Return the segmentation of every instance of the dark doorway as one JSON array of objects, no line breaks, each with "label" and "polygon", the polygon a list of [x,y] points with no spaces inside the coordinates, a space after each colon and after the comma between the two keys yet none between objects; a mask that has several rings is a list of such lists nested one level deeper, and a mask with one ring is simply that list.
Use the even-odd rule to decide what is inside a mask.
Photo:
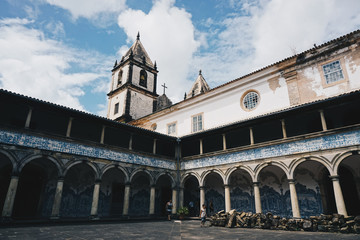
[{"label": "dark doorway", "polygon": [[172,179],[167,175],[161,175],[157,181],[156,186],[155,205],[155,213],[158,215],[166,215],[166,203],[170,200],[172,199],[172,187],[171,189],[172,183]]},{"label": "dark doorway", "polygon": [[330,214],[337,213],[337,211],[334,194],[332,181],[329,176],[329,172],[328,171],[324,169],[321,174],[321,179],[319,183],[321,196],[322,197],[323,213],[326,214]]},{"label": "dark doorway", "polygon": [[111,204],[110,215],[115,216],[120,216],[122,213],[123,206],[124,192],[124,186],[123,184],[114,182],[113,184],[112,182],[112,195]]},{"label": "dark doorway", "polygon": [[44,185],[47,179],[46,174],[44,170],[32,164],[27,164],[23,169],[20,175],[17,191],[14,204],[13,218],[29,218],[40,217],[41,201],[41,196],[43,192]]},{"label": "dark doorway", "polygon": [[200,200],[199,184],[197,179],[193,176],[189,176],[185,181],[184,186],[184,206],[187,206],[189,209],[189,214],[190,216],[194,216],[198,215],[199,210]]},{"label": "dark doorway", "polygon": [[0,154],[0,213],[2,213],[2,212],[6,197],[10,182],[12,169],[11,162],[4,157]]}]

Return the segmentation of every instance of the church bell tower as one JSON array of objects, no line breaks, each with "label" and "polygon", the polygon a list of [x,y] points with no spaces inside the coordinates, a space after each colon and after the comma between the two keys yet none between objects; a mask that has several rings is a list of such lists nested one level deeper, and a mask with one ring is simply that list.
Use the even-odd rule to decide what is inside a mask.
[{"label": "church bell tower", "polygon": [[156,108],[156,99],[158,96],[156,93],[157,75],[158,71],[157,70],[156,62],[153,64],[145,49],[140,41],[140,36],[138,32],[137,38],[135,42],[121,59],[119,63],[116,61],[112,71],[112,78],[110,90],[108,94],[108,107],[107,118],[121,122],[128,122],[145,116],[154,112]]}]

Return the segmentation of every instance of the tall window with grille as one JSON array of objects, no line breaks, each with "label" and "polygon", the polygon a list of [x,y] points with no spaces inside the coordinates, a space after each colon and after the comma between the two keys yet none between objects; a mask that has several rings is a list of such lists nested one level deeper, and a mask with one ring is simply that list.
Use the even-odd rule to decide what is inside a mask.
[{"label": "tall window with grille", "polygon": [[203,114],[197,114],[199,115],[192,116],[192,132],[197,132],[203,130]]},{"label": "tall window with grille", "polygon": [[324,65],[322,66],[326,83],[326,84],[330,84],[344,79],[344,76],[342,68],[339,60],[332,62]]},{"label": "tall window with grille", "polygon": [[171,123],[167,125],[167,130],[169,131],[167,131],[169,135],[176,135],[176,122],[172,123]]}]

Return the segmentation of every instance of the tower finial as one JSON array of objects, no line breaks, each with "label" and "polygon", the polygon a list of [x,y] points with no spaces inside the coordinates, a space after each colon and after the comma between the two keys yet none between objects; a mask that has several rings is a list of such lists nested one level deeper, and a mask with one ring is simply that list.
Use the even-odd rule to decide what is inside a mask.
[{"label": "tower finial", "polygon": [[200,68],[199,72],[199,75],[202,75],[202,70]]},{"label": "tower finial", "polygon": [[138,30],[137,39],[138,40],[140,40],[140,34]]}]

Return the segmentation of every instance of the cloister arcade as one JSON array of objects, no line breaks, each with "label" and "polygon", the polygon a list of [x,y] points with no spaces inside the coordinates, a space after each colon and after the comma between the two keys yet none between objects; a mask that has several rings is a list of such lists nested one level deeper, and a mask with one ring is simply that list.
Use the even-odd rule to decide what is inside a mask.
[{"label": "cloister arcade", "polygon": [[[360,156],[358,151],[350,151],[335,155],[332,159],[319,156],[311,156],[292,159],[289,164],[279,161],[265,161],[259,164],[245,163],[227,168],[197,169],[193,171],[185,171],[182,183],[186,192],[184,200],[185,205],[200,195],[199,203],[208,205],[211,200],[214,205],[215,211],[235,209],[239,211],[254,212],[271,212],[276,215],[287,217],[307,217],[324,214],[340,213],[346,215],[360,215],[359,203],[360,195]],[[200,188],[197,196],[196,187]],[[187,188],[191,185],[191,189]]]}]

